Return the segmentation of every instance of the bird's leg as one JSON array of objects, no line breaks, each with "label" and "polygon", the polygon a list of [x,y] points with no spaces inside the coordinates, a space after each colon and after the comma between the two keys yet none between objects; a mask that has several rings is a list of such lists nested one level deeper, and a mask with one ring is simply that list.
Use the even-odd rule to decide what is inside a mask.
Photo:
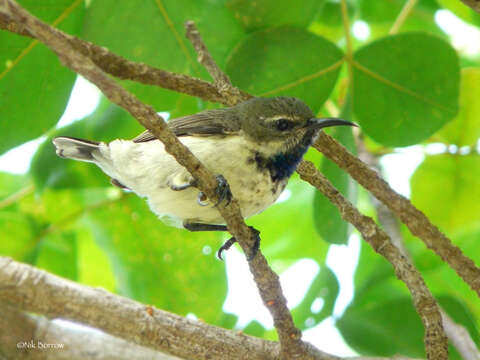
[{"label": "bird's leg", "polygon": [[188,230],[192,232],[205,231],[228,231],[227,227],[225,225],[209,224],[201,223],[197,223],[185,221],[183,224],[183,227]]},{"label": "bird's leg", "polygon": [[[254,244],[251,250],[251,254],[247,256],[247,261],[251,261],[254,258],[258,251],[260,244],[260,231],[251,226],[248,227],[254,232],[255,240]],[[217,252],[217,257],[221,260],[223,260],[222,255],[223,251],[227,250],[237,241],[235,237],[232,237],[226,241],[219,249]]]},{"label": "bird's leg", "polygon": [[[209,224],[197,223],[185,221],[183,224],[184,228],[188,230],[193,232],[200,231],[229,231],[225,225]],[[254,244],[251,250],[251,254],[247,258],[248,261],[251,261],[255,256],[258,251],[260,244],[260,232],[253,227],[249,226],[250,229],[254,232],[255,240]],[[223,251],[228,250],[237,241],[235,237],[231,237],[218,249],[217,253],[217,257],[221,260],[223,260],[222,255]]]},{"label": "bird's leg", "polygon": [[[188,230],[193,232],[202,231],[228,231],[227,227],[224,225],[211,224],[197,223],[185,221],[183,224],[184,228]],[[254,245],[251,250],[251,254],[247,258],[248,261],[252,260],[255,256],[258,251],[260,243],[260,232],[251,226],[249,228],[254,231],[255,241]],[[237,241],[235,237],[231,237],[221,246],[217,252],[217,257],[221,260],[223,260],[222,255],[223,251],[228,250]]]}]

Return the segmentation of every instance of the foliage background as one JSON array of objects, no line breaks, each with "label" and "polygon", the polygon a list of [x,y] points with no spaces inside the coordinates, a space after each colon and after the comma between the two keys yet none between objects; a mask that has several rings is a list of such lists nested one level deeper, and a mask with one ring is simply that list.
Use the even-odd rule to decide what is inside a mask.
[{"label": "foliage background", "polygon": [[[348,1],[348,14],[352,21],[363,20],[372,32],[366,41],[353,38],[353,54],[348,51],[340,3],[333,0],[272,1],[254,2],[243,0],[91,0],[25,0],[19,2],[37,16],[67,32],[106,47],[129,59],[209,80],[206,72],[196,61],[194,51],[183,35],[183,21],[194,19],[215,59],[238,87],[258,96],[292,95],[303,99],[318,114],[332,116],[337,108],[344,118],[359,122],[367,149],[380,158],[407,146],[418,144],[427,154],[411,179],[411,200],[469,256],[480,265],[478,242],[480,238],[480,158],[477,150],[480,134],[480,56],[455,51],[448,36],[437,25],[434,14],[444,8],[478,28],[480,16],[456,0],[419,0],[397,34],[388,34],[406,1]],[[119,137],[132,138],[143,129],[126,112],[102,98],[94,113],[64,128],[55,128],[65,109],[76,75],[60,65],[54,54],[35,41],[2,31],[0,37],[0,154],[40,135],[45,137],[25,175],[0,174],[0,253],[85,284],[98,286],[181,315],[194,314],[205,321],[228,328],[238,327],[236,317],[221,310],[228,291],[224,264],[214,259],[214,251],[224,240],[221,234],[197,234],[167,227],[157,220],[143,200],[112,187],[106,177],[91,165],[56,158],[50,139],[57,134],[107,141]],[[293,314],[297,325],[303,329],[313,327],[332,314],[338,291],[338,280],[325,263],[329,245],[346,243],[351,231],[324,197],[294,176],[289,185],[290,199],[247,221],[262,231],[262,249],[276,271],[282,271],[300,259],[309,258],[317,262],[321,269]],[[413,357],[423,357],[423,329],[411,303],[406,287],[395,278],[391,267],[362,242],[359,264],[354,277],[355,298],[335,323],[348,344],[361,354],[389,356],[398,352]],[[402,227],[406,245],[439,303],[456,322],[466,326],[476,343],[479,339],[480,306],[474,293],[440,260]],[[171,118],[217,106],[188,96],[126,81],[122,84],[159,111],[171,112]],[[375,209],[367,194],[331,163],[312,150],[306,155],[364,212],[375,217]],[[254,321],[243,329],[246,333],[275,339],[275,334]],[[333,134],[352,150],[356,151],[351,129],[337,129]],[[441,150],[432,156],[427,150],[434,142]],[[320,298],[324,303],[320,312],[311,305]]]}]

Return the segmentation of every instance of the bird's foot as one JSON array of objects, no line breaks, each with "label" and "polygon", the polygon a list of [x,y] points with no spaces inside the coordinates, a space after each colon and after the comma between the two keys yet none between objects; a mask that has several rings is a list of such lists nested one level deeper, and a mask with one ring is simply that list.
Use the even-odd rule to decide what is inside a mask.
[{"label": "bird's foot", "polygon": [[207,206],[209,204],[208,199],[206,195],[206,194],[201,191],[198,194],[197,199],[197,203],[201,206]]},{"label": "bird's foot", "polygon": [[[248,227],[254,232],[255,240],[253,247],[251,249],[251,253],[247,257],[247,261],[251,261],[256,255],[259,249],[260,243],[260,231],[251,226]],[[223,251],[229,250],[232,245],[237,241],[235,237],[232,237],[226,241],[219,249],[217,252],[217,257],[221,260],[223,260],[222,255]]]},{"label": "bird's foot", "polygon": [[232,194],[228,183],[226,179],[221,175],[217,175],[216,177],[217,183],[216,193],[218,197],[218,201],[215,205],[215,207],[219,205],[222,201],[226,201],[227,206],[231,202],[232,198]]}]

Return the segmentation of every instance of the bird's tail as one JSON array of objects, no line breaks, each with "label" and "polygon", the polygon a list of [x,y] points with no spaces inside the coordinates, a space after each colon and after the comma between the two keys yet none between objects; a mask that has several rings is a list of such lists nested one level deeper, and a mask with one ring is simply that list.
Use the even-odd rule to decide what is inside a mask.
[{"label": "bird's tail", "polygon": [[65,137],[55,137],[52,141],[56,148],[56,154],[61,157],[90,162],[96,162],[96,157],[93,155],[98,155],[100,152],[100,147],[101,143],[93,141],[81,139],[70,137]]}]

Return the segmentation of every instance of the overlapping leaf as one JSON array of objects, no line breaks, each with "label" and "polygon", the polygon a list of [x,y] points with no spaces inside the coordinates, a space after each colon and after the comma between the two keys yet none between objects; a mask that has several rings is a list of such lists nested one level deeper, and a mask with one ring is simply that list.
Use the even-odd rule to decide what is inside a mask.
[{"label": "overlapping leaf", "polygon": [[457,56],[453,48],[446,42],[436,37],[421,33],[408,33],[389,37],[376,41],[358,50],[354,55],[353,93],[354,111],[363,130],[376,141],[387,146],[405,146],[414,144],[426,139],[443,126],[455,116],[458,110],[459,80],[459,68]]}]

